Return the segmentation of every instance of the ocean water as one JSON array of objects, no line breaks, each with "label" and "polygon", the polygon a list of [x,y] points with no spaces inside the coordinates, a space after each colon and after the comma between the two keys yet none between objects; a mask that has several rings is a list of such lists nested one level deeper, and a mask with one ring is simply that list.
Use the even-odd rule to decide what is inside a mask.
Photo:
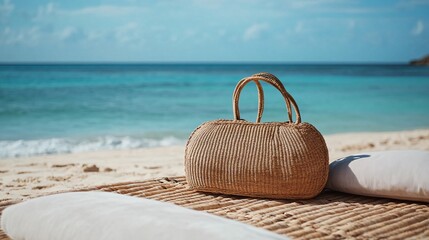
[{"label": "ocean water", "polygon": [[[429,68],[403,65],[314,65],[267,64],[72,64],[34,65],[30,64],[0,64],[0,157],[14,157],[43,154],[65,153],[103,149],[123,149],[183,144],[192,130],[205,121],[217,119],[232,119],[232,94],[236,83],[242,78],[257,72],[266,71],[278,76],[299,105],[303,121],[313,124],[324,134],[347,132],[392,131],[425,128],[429,128]],[[266,98],[263,121],[286,121],[287,115],[284,101],[278,91],[267,84],[263,84]],[[252,82],[241,93],[240,106],[242,117],[254,122],[257,108],[257,92]]]}]

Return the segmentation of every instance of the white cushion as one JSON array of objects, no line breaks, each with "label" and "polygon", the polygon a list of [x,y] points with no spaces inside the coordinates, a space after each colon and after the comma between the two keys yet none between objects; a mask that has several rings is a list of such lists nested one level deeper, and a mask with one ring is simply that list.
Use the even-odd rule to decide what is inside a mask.
[{"label": "white cushion", "polygon": [[66,240],[71,239],[101,239],[105,240],[114,239],[202,239],[206,240],[217,239],[288,239],[280,235],[242,223],[206,213],[188,209],[168,203],[105,192],[74,192],[47,196],[34,199],[8,207],[3,212],[1,219],[2,230],[13,239],[39,240],[60,239]]},{"label": "white cushion", "polygon": [[330,171],[327,186],[330,189],[353,194],[417,201],[429,202],[429,152],[425,151],[409,150],[399,150],[397,151],[388,151],[361,153],[349,156],[335,161],[330,164]]}]

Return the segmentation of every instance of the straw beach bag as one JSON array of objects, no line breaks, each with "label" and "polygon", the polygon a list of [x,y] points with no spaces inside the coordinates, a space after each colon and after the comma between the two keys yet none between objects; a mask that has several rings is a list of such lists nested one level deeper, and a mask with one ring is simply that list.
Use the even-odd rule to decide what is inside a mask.
[{"label": "straw beach bag", "polygon": [[[311,198],[319,194],[325,186],[328,175],[329,163],[327,146],[321,134],[311,124],[302,122],[298,106],[293,98],[286,90],[280,80],[270,73],[259,73],[243,79],[237,85],[233,94],[233,106],[234,120],[218,120],[206,122],[199,126],[191,135],[186,146],[185,155],[185,168],[187,182],[191,188],[199,191],[256,197],[299,199]],[[274,122],[260,123],[264,102],[262,86],[259,81],[267,82],[280,91],[285,100],[289,122]],[[240,92],[249,81],[254,81],[258,89],[259,100],[258,115],[255,123],[240,119],[239,104]],[[295,122],[292,121],[292,107],[295,112],[296,118]]]}]

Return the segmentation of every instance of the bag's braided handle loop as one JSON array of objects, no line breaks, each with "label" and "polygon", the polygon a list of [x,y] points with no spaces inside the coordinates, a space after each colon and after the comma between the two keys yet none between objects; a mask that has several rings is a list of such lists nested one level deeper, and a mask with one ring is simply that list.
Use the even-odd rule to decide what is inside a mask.
[{"label": "bag's braided handle loop", "polygon": [[[233,98],[233,108],[234,120],[240,120],[239,103],[239,99],[241,91],[246,84],[251,81],[257,82],[261,80],[266,82],[270,84],[280,91],[282,95],[285,100],[286,106],[288,113],[289,122],[293,122],[292,117],[292,110],[291,105],[295,111],[296,119],[295,123],[301,123],[301,118],[299,109],[294,99],[286,90],[284,86],[278,78],[273,75],[269,73],[258,73],[249,77],[242,79],[237,85],[234,91]],[[262,102],[263,105],[263,99]],[[258,102],[261,103],[261,101]],[[259,109],[258,112],[259,115]],[[258,89],[259,91],[259,86]],[[261,114],[262,116],[262,111]]]},{"label": "bag's braided handle loop", "polygon": [[[275,83],[278,85],[277,89],[281,88],[285,90],[287,92],[285,89],[285,88],[281,81],[274,75],[270,73],[266,72],[260,72],[262,73],[257,73],[252,75],[252,76],[256,76],[260,77],[261,76],[270,79]],[[290,101],[289,99],[285,99],[287,107],[288,113],[288,117],[290,122],[292,122],[292,113]]]},{"label": "bag's braided handle loop", "polygon": [[[264,94],[262,86],[260,82],[255,80],[256,81],[254,81],[257,87],[258,93],[258,111],[256,119],[256,122],[260,123],[264,109]],[[237,86],[236,88],[242,85],[243,84],[245,79],[241,79],[237,84]],[[233,99],[237,98],[236,97],[236,91],[234,91],[234,94]]]}]

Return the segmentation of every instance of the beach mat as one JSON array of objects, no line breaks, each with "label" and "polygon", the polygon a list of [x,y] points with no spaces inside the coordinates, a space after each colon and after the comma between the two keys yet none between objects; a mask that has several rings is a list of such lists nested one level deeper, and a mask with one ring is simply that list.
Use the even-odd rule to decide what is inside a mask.
[{"label": "beach mat", "polygon": [[[97,191],[113,192],[121,194],[173,203],[184,207],[217,215],[266,229],[296,239],[404,239],[408,238],[419,239],[429,239],[429,204],[359,196],[329,191],[324,191],[316,198],[309,200],[278,200],[262,199],[196,192],[188,188],[184,177],[169,177],[165,178],[136,182],[129,182],[105,185],[79,190],[80,191]],[[9,205],[16,202],[0,202],[0,211]],[[8,239],[6,235],[0,231],[0,239]]]}]

